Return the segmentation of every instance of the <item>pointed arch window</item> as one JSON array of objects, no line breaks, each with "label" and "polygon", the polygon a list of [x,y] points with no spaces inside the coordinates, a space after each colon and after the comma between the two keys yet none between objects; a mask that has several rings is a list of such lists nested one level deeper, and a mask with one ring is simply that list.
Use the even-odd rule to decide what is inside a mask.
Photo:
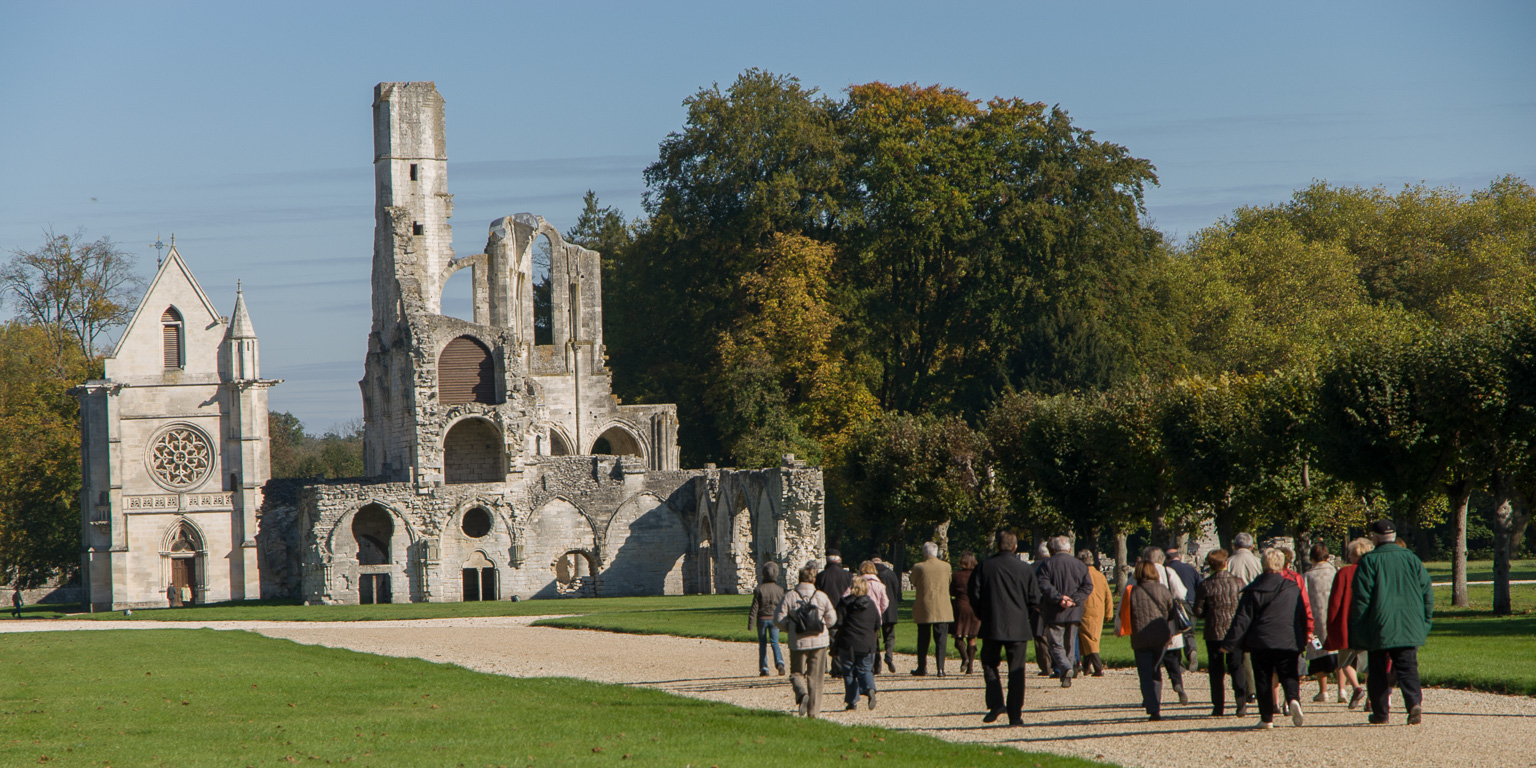
[{"label": "pointed arch window", "polygon": [[182,316],[176,308],[168,307],[164,312],[161,319],[162,325],[163,357],[165,369],[179,369],[184,368],[184,324]]}]

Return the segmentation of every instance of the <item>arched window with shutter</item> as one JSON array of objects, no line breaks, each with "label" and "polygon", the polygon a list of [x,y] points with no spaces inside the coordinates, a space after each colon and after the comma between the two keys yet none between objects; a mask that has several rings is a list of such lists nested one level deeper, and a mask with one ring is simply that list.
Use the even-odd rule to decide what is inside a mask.
[{"label": "arched window with shutter", "polygon": [[180,369],[184,367],[184,344],[183,319],[179,311],[172,307],[168,307],[162,315],[163,360],[165,369]]},{"label": "arched window with shutter", "polygon": [[491,404],[496,403],[495,368],[491,352],[478,341],[470,337],[464,336],[453,339],[443,350],[438,361],[439,402],[448,405],[472,402]]}]

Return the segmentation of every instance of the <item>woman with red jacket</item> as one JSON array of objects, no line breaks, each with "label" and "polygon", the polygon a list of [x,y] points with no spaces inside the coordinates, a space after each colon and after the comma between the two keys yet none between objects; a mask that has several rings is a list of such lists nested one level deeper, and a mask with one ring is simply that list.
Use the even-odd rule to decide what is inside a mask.
[{"label": "woman with red jacket", "polygon": [[[1353,689],[1348,706],[1352,710],[1359,706],[1365,695],[1365,689],[1360,685],[1357,668],[1360,652],[1349,647],[1348,628],[1350,608],[1353,598],[1353,583],[1358,560],[1376,547],[1370,539],[1362,537],[1350,542],[1345,550],[1348,564],[1338,570],[1334,580],[1328,606],[1324,650],[1339,651],[1339,667]],[[1342,683],[1339,692],[1339,700],[1343,698]]]}]

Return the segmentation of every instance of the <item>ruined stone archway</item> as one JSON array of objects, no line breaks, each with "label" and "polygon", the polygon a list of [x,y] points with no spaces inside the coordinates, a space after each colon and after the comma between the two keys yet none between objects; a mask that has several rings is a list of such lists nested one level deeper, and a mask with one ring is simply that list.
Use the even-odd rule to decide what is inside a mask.
[{"label": "ruined stone archway", "polygon": [[476,418],[460,420],[450,428],[444,439],[444,481],[448,484],[502,482],[506,477],[503,440],[497,429],[488,421]]}]

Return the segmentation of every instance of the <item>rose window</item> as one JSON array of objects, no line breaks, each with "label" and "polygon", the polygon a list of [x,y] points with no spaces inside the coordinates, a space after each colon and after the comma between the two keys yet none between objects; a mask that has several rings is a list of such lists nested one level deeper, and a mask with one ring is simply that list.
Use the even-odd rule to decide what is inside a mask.
[{"label": "rose window", "polygon": [[170,489],[182,490],[195,486],[206,478],[213,466],[213,450],[208,437],[199,430],[186,426],[178,426],[167,430],[159,436],[150,449],[149,464],[156,481]]}]

